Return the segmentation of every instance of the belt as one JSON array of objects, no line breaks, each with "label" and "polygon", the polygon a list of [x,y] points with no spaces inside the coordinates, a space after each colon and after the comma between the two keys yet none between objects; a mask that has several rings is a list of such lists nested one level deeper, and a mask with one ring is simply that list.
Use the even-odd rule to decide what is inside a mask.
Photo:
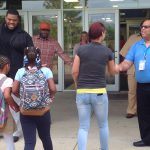
[{"label": "belt", "polygon": [[75,91],[79,94],[84,93],[94,93],[98,94],[99,93],[103,93],[101,94],[107,93],[106,88],[98,88],[94,89],[78,89]]}]

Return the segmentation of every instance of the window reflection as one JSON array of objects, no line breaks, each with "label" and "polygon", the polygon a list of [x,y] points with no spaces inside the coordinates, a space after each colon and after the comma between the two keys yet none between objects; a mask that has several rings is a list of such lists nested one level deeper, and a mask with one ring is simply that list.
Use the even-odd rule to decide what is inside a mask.
[{"label": "window reflection", "polygon": [[[149,0],[129,0],[119,1],[101,0],[20,0],[21,3],[22,1],[22,7],[20,2],[20,5],[19,3],[14,5],[15,2],[16,3],[18,2],[14,0],[11,0],[13,2],[12,4],[11,3],[10,0],[8,0],[7,1],[7,5],[9,1],[9,5],[10,3],[15,8],[19,8],[23,10],[33,10],[50,9],[58,9],[62,8],[67,9],[74,9],[83,8],[84,6],[88,8],[117,8],[121,9],[130,8],[139,8],[139,6],[143,8],[148,8],[150,5]],[[6,0],[0,0],[0,10],[5,10],[6,8]],[[61,8],[61,4],[63,5]],[[12,6],[10,7],[12,8]]]},{"label": "window reflection", "polygon": [[91,8],[107,8],[112,7],[112,3],[108,0],[100,0],[102,1],[98,0],[86,0],[86,7]]},{"label": "window reflection", "polygon": [[[80,11],[64,11],[64,49],[65,53],[69,55],[72,59],[73,57],[73,48],[76,43],[78,43],[78,42],[80,38],[80,34],[82,31],[82,12]],[[71,66],[65,65],[64,72],[65,72],[64,79],[64,88],[68,90],[68,89],[71,90],[69,89],[74,89],[74,85],[73,80],[71,74]]]},{"label": "window reflection", "polygon": [[[15,0],[11,2],[12,1],[7,1],[6,3],[6,0],[0,0],[0,10],[5,10],[7,5],[7,8],[9,3],[9,7],[10,5],[12,9],[12,6],[17,9],[20,7],[20,10],[22,7],[22,10],[34,10],[49,9],[60,9],[61,7],[61,0],[23,0],[17,1],[21,3],[16,4],[18,3],[16,2],[15,4],[14,2]],[[22,6],[19,6],[20,5]]]},{"label": "window reflection", "polygon": [[79,9],[83,8],[84,4],[84,0],[64,0],[63,3],[63,8],[66,9]]},{"label": "window reflection", "polygon": [[113,52],[115,48],[114,46],[115,32],[115,21],[114,23],[115,19],[115,15],[110,13],[109,14],[105,13],[100,13],[102,14],[89,14],[89,24],[93,23],[94,22],[99,21],[101,22],[106,26],[107,32],[105,40],[103,43],[105,45],[111,49]]},{"label": "window reflection", "polygon": [[39,0],[29,1],[23,0],[23,8],[26,9],[24,8],[29,9],[35,9],[33,10],[37,9],[41,9],[45,8],[46,9],[51,9],[49,8],[54,9],[60,9],[61,1],[59,0]]},{"label": "window reflection", "polygon": [[59,9],[60,9],[60,7],[61,1],[59,0],[44,0],[43,6],[47,9],[51,8],[52,9],[56,9],[54,8]]},{"label": "window reflection", "polygon": [[4,21],[5,17],[6,16],[0,16],[0,24]]},{"label": "window reflection", "polygon": [[[98,13],[96,14],[89,14],[89,24],[93,23],[94,22],[98,21],[102,22],[105,26],[107,30],[107,32],[105,40],[104,39],[103,44],[111,49],[114,54],[115,54],[114,49],[115,51],[115,21],[114,23],[115,19],[115,14],[107,13]],[[109,74],[108,73],[107,68],[106,71],[106,76],[107,84],[115,84],[115,76],[113,76]]]},{"label": "window reflection", "polygon": [[2,0],[4,1],[0,1],[0,10],[6,9],[6,1]]},{"label": "window reflection", "polygon": [[139,2],[135,0],[127,0],[129,1],[123,0],[121,1],[117,0],[119,1],[115,0],[117,1],[103,0],[85,0],[85,6],[89,8],[133,8],[138,7],[138,4]]}]

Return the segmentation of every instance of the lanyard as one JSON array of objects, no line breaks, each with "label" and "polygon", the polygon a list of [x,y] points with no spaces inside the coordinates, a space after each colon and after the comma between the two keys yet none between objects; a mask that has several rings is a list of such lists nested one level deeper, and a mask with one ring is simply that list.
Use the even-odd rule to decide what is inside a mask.
[{"label": "lanyard", "polygon": [[145,53],[144,51],[144,60],[146,60],[147,51],[147,49]]},{"label": "lanyard", "polygon": [[146,60],[146,58],[148,50],[150,47],[149,47],[145,50],[144,55],[144,60]]}]

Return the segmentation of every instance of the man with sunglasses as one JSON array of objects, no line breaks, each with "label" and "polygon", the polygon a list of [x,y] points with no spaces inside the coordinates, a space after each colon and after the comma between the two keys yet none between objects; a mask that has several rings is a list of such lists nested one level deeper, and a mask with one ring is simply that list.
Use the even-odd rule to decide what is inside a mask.
[{"label": "man with sunglasses", "polygon": [[53,64],[53,59],[55,55],[57,55],[63,59],[65,63],[71,65],[72,63],[72,61],[70,57],[65,54],[64,53],[59,43],[55,40],[50,37],[50,34],[51,26],[49,22],[44,22],[46,21],[42,22],[41,22],[39,26],[39,35],[36,35],[32,37],[32,38],[34,45],[40,49],[41,49],[41,60],[43,65],[51,68],[52,70]]},{"label": "man with sunglasses", "polygon": [[124,61],[118,65],[116,65],[116,71],[124,71],[128,70],[134,63],[135,69],[135,73],[137,84],[137,112],[139,127],[141,139],[140,141],[136,142],[133,143],[134,146],[139,147],[150,146],[150,19],[146,19],[141,23],[140,30],[142,38],[142,39],[135,43],[130,49],[126,56]]}]

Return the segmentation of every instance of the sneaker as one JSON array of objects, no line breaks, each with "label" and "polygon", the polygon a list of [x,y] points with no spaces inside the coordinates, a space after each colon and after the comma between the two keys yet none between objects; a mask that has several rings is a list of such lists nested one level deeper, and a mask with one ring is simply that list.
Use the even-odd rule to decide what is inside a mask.
[{"label": "sneaker", "polygon": [[13,136],[13,139],[14,143],[18,141],[19,139],[19,137],[17,136]]}]

